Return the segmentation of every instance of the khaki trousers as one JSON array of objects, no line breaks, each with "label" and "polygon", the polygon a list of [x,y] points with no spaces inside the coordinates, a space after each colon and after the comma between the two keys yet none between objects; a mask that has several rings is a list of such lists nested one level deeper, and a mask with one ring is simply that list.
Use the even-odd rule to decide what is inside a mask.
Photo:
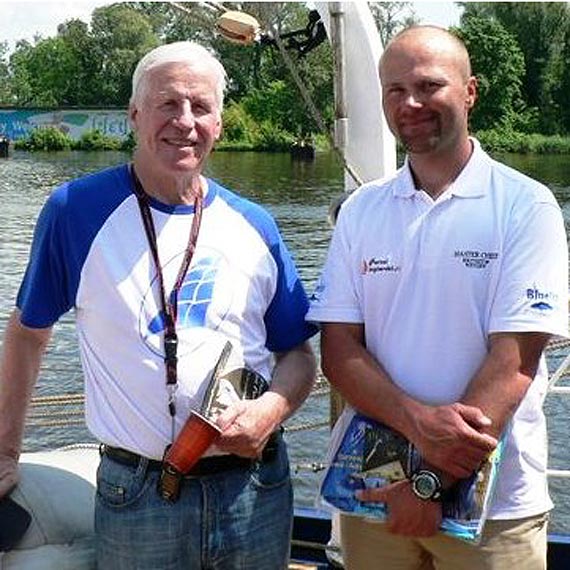
[{"label": "khaki trousers", "polygon": [[364,518],[346,515],[340,516],[340,533],[345,570],[546,570],[547,528],[548,514],[543,514],[538,516],[515,520],[489,520],[486,524],[481,542],[478,546],[441,534],[425,539],[416,539],[390,534],[382,523],[374,522]]}]

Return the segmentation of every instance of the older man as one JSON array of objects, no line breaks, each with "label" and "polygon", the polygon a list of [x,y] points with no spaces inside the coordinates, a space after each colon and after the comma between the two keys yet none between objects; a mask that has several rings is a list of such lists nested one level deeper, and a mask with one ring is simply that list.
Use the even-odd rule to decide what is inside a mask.
[{"label": "older man", "polygon": [[[86,388],[86,416],[89,429],[102,443],[95,518],[98,566],[107,569],[279,569],[287,566],[292,515],[292,491],[286,450],[278,427],[300,405],[309,392],[315,373],[314,357],[307,341],[315,331],[303,322],[308,302],[292,261],[272,218],[262,209],[203,176],[204,164],[220,134],[225,73],[221,64],[206,50],[195,43],[181,42],[159,47],[146,55],[135,69],[129,115],[138,141],[133,164],[111,168],[62,185],[50,196],[39,218],[29,263],[6,334],[1,374],[0,429],[0,495],[17,484],[17,469],[26,407],[53,324],[68,310],[75,310]],[[225,370],[248,369],[270,381],[270,387],[257,399],[235,401],[216,419],[223,433],[215,446],[181,481],[177,501],[166,501],[158,491],[165,450],[177,437],[192,410],[200,409],[209,379],[228,340],[232,348]]]},{"label": "older man", "polygon": [[[385,502],[389,513],[386,525],[342,515],[341,533],[346,569],[411,570],[429,568],[451,570],[524,568],[530,570],[545,569],[547,513],[551,507],[546,480],[546,435],[542,404],[548,374],[542,353],[550,335],[567,335],[567,299],[568,265],[566,239],[561,212],[551,192],[541,184],[491,159],[468,133],[468,116],[476,101],[476,86],[465,45],[447,31],[429,25],[406,29],[389,43],[380,62],[384,112],[391,129],[407,150],[407,161],[393,178],[367,184],[352,195],[342,207],[326,264],[307,318],[322,323],[323,371],[349,403],[344,418],[356,409],[404,434],[420,450],[425,462],[413,478],[379,489],[370,489],[359,494],[360,500]],[[481,544],[477,547],[437,532],[442,517],[440,491],[471,474],[496,445],[496,441],[512,419],[495,497]],[[427,479],[419,486],[417,477]]]}]

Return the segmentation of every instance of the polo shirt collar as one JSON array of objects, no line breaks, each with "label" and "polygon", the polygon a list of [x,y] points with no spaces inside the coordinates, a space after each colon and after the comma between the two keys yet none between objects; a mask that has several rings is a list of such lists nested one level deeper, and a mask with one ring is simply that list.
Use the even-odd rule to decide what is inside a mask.
[{"label": "polo shirt collar", "polygon": [[[487,192],[488,186],[488,179],[490,172],[490,160],[487,154],[482,150],[479,142],[472,137],[470,137],[473,147],[473,152],[467,163],[457,178],[447,190],[446,193],[460,197],[469,198],[475,198],[484,196]],[[408,157],[406,156],[404,163],[398,174],[397,180],[394,189],[394,194],[396,197],[407,198],[413,197],[417,192],[415,186],[409,163]]]}]

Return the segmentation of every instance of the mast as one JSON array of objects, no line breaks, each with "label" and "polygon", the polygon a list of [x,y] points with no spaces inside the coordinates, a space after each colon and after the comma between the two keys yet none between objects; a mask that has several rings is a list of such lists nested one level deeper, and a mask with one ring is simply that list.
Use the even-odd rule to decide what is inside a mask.
[{"label": "mast", "polygon": [[[396,169],[396,144],[382,112],[382,94],[378,71],[378,63],[383,49],[376,25],[366,2],[317,2],[316,7],[325,25],[333,49],[334,65],[335,125],[335,145],[351,168],[344,171],[344,188],[347,193],[366,182],[392,174]],[[330,421],[333,426],[344,406],[342,397],[332,389],[330,403]]]}]

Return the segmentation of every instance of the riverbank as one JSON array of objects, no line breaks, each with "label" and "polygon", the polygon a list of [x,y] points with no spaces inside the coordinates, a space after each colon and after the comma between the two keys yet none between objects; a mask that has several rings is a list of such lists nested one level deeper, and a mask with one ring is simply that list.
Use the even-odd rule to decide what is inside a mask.
[{"label": "riverbank", "polygon": [[[14,142],[14,148],[18,150],[35,151],[84,150],[92,151],[111,150],[132,151],[135,145],[135,139],[131,132],[125,140],[103,134],[96,130],[86,132],[79,140],[75,140],[55,127],[42,127],[34,129],[27,137]],[[566,136],[521,133],[506,129],[494,129],[492,130],[480,131],[474,134],[486,151],[493,153],[541,154],[570,154],[570,137]],[[240,138],[226,137],[217,144],[216,151],[288,152],[298,140],[292,133],[273,128],[269,125],[260,125],[256,138],[251,136]],[[325,135],[315,135],[307,141],[318,152],[328,152],[330,148],[329,138]]]}]

